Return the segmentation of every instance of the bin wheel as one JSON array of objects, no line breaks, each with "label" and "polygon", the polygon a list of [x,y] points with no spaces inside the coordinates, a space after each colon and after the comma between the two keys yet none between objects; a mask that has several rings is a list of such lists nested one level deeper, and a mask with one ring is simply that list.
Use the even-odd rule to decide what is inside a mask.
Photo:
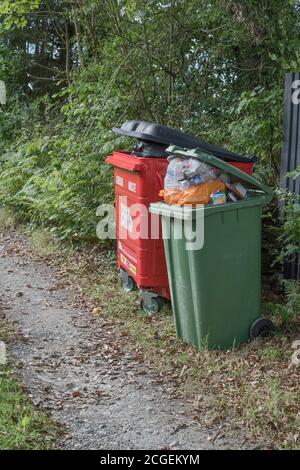
[{"label": "bin wheel", "polygon": [[130,276],[125,276],[127,277],[120,282],[122,282],[122,286],[125,292],[131,292],[135,290],[136,289],[136,285],[134,279]]},{"label": "bin wheel", "polygon": [[155,297],[151,297],[150,300],[146,300],[142,298],[140,304],[141,308],[146,315],[150,316],[154,315],[160,311],[162,307],[163,303],[163,299],[157,296]]},{"label": "bin wheel", "polygon": [[275,331],[275,327],[272,321],[268,319],[263,318],[259,318],[251,325],[250,330],[250,335],[251,339],[258,337],[266,338],[271,336],[273,335]]}]

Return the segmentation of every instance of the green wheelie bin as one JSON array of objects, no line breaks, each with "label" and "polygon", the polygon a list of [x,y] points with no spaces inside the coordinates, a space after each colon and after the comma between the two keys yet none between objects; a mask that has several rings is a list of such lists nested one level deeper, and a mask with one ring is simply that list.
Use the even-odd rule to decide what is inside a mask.
[{"label": "green wheelie bin", "polygon": [[[164,242],[171,295],[172,306],[175,322],[177,337],[199,347],[206,347],[210,349],[226,349],[259,335],[265,335],[274,329],[272,322],[260,318],[261,300],[261,223],[262,207],[271,201],[273,194],[270,188],[266,187],[255,178],[211,155],[197,149],[187,150],[171,145],[167,152],[181,156],[197,158],[230,174],[232,182],[240,182],[249,190],[247,199],[216,205],[207,205],[201,208],[192,208],[184,210],[180,206],[161,203],[150,204],[150,212],[161,215]],[[189,218],[192,231],[203,230],[203,246],[195,249],[187,244],[191,239],[190,234],[186,235],[183,226]]]}]

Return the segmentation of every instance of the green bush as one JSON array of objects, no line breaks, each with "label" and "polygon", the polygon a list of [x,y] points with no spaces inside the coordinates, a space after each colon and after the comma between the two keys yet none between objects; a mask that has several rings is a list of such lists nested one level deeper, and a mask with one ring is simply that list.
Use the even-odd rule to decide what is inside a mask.
[{"label": "green bush", "polygon": [[31,141],[23,137],[3,154],[0,160],[1,169],[0,188],[0,202],[3,206],[14,210],[20,219],[29,221],[34,225],[48,226],[59,238],[90,241],[96,239],[95,227],[97,223],[96,210],[99,204],[113,201],[113,184],[112,169],[105,163],[104,159],[113,149],[115,142],[112,137],[111,133],[103,131],[101,141],[97,141],[95,132],[91,132],[85,139],[69,131],[65,132],[63,127],[56,129],[54,134],[38,137],[38,126]]}]

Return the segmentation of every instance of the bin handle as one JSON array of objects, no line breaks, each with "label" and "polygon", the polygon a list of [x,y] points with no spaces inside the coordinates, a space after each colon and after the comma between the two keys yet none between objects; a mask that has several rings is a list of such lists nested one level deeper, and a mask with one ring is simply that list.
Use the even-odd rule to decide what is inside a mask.
[{"label": "bin handle", "polygon": [[113,165],[115,167],[119,168],[133,172],[137,172],[139,173],[145,170],[145,165],[142,164],[138,162],[135,162],[129,161],[123,158],[123,155],[121,158],[117,155],[111,155],[113,156],[108,156],[105,161],[109,164]]}]

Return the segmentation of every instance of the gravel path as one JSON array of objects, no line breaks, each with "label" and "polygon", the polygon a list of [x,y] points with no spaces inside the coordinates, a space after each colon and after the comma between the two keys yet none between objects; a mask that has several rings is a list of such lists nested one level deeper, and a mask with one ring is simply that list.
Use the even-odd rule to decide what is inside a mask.
[{"label": "gravel path", "polygon": [[126,345],[126,338],[122,337],[110,320],[102,316],[101,320],[93,318],[88,308],[83,306],[71,287],[63,285],[58,271],[30,253],[25,236],[13,231],[0,234],[0,281],[1,301],[7,317],[21,332],[23,339],[10,348],[10,354],[19,369],[21,378],[33,402],[49,412],[50,416],[65,425],[66,432],[58,446],[62,449],[202,449],[241,448],[237,439],[221,437],[220,429],[205,430],[192,420],[191,405],[168,397],[168,387],[158,383],[150,372],[146,371]]}]

